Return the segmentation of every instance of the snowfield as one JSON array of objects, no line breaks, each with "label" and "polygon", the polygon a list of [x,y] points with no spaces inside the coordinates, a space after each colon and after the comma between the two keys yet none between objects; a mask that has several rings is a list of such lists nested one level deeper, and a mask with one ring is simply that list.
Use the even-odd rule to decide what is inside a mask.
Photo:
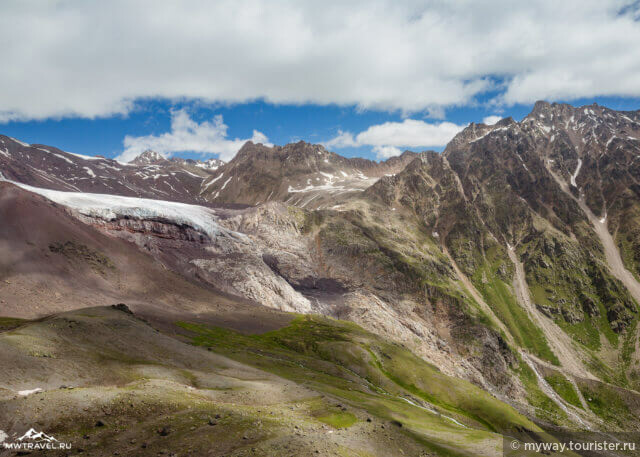
[{"label": "snowfield", "polygon": [[186,225],[207,234],[212,238],[221,235],[229,235],[238,238],[245,238],[245,235],[222,228],[216,222],[217,217],[214,210],[206,207],[175,202],[101,194],[59,191],[35,187],[12,181],[7,181],[26,190],[40,195],[54,202],[68,207],[83,215],[106,220],[112,220],[122,217],[127,217],[142,220],[165,220],[180,225]]}]

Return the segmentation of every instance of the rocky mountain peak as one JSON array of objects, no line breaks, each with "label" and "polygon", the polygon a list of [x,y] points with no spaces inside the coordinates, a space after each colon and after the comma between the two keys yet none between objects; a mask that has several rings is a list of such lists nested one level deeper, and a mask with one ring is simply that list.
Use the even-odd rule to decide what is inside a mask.
[{"label": "rocky mountain peak", "polygon": [[147,149],[139,155],[136,158],[129,162],[130,163],[138,165],[147,165],[167,163],[167,159],[159,153],[150,149]]},{"label": "rocky mountain peak", "polygon": [[541,100],[537,101],[536,101],[530,115],[546,114],[550,112],[553,108],[551,103]]},{"label": "rocky mountain peak", "polygon": [[516,123],[516,121],[511,117],[507,117],[502,119],[495,124],[496,127],[506,127]]}]

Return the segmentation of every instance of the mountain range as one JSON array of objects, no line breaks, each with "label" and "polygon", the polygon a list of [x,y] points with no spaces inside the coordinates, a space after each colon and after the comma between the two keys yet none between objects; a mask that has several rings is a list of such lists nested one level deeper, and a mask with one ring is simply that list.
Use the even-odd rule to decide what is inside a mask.
[{"label": "mountain range", "polygon": [[[43,428],[65,442],[84,435],[90,455],[148,455],[209,449],[223,455],[499,455],[503,438],[549,440],[559,431],[586,430],[596,434],[640,430],[640,362],[638,315],[640,294],[640,111],[615,111],[595,104],[581,107],[539,101],[520,123],[508,117],[492,125],[470,123],[441,152],[407,152],[383,162],[341,157],[321,146],[303,142],[273,147],[247,142],[230,162],[176,159],[147,150],[130,163],[72,154],[50,146],[29,144],[0,135],[0,361],[17,369],[0,376],[0,417],[14,416],[13,427],[22,431],[45,409],[50,416]],[[14,392],[36,387],[44,391],[19,400]]]}]

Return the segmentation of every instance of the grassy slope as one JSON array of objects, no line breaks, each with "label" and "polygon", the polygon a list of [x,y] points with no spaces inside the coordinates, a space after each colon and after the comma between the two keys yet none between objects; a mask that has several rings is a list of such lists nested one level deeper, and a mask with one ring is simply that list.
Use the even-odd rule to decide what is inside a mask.
[{"label": "grassy slope", "polygon": [[536,416],[553,424],[558,425],[566,425],[567,421],[566,413],[559,408],[557,404],[540,389],[536,376],[532,369],[521,359],[518,370],[519,377],[526,391],[526,399],[535,409]]},{"label": "grassy slope", "polygon": [[556,373],[545,376],[545,379],[548,383],[558,394],[561,397],[567,402],[579,408],[582,408],[582,405],[575,389],[571,383],[560,373]]},{"label": "grassy slope", "polygon": [[[590,383],[585,381],[577,383],[591,411],[610,424],[616,424],[623,431],[629,431],[637,429],[640,418],[638,415],[638,396],[632,391],[626,393],[617,387],[601,383]],[[635,406],[635,411],[630,408],[629,401]]]},{"label": "grassy slope", "polygon": [[[298,318],[288,327],[264,335],[244,336],[231,331],[189,324],[203,344],[215,344],[215,351],[208,351],[169,338],[129,315],[118,311],[97,308],[59,315],[0,334],[0,356],[26,367],[24,382],[0,375],[0,382],[12,387],[9,391],[0,391],[0,421],[12,417],[11,433],[21,433],[34,422],[61,440],[72,442],[76,451],[102,457],[115,454],[137,456],[190,452],[194,455],[207,455],[211,449],[221,455],[303,456],[316,454],[342,456],[385,456],[403,448],[405,455],[423,455],[426,449],[436,455],[449,456],[498,454],[501,438],[479,422],[454,412],[448,414],[473,427],[466,428],[398,397],[404,391],[379,372],[370,356],[370,351],[407,352],[374,338],[354,325],[315,318]],[[503,418],[488,416],[497,428],[538,429],[526,419],[470,384],[470,397],[481,397],[489,409],[503,412]],[[46,391],[21,399],[10,392],[35,384]],[[263,371],[236,363],[214,352],[222,352],[234,358],[246,360]],[[371,377],[382,376],[379,383],[369,383],[355,371]],[[33,348],[48,348],[51,356],[34,355]],[[59,389],[60,383],[76,387]],[[166,436],[159,432],[166,428]]]},{"label": "grassy slope", "polygon": [[[409,393],[434,405],[445,414],[480,430],[516,433],[523,427],[532,430],[538,428],[510,407],[468,382],[446,376],[399,345],[388,343],[350,323],[313,316],[299,316],[288,327],[259,335],[243,335],[229,330],[182,322],[180,326],[192,332],[194,344],[209,346],[226,355],[290,379],[312,385],[318,389],[370,407],[376,413],[406,423],[408,428],[425,434],[425,423],[417,422],[414,415],[405,410],[406,402],[399,397]],[[441,419],[436,431],[452,422]],[[468,432],[480,439],[484,432]]]},{"label": "grassy slope", "polygon": [[550,349],[542,332],[531,320],[525,310],[518,304],[510,286],[507,282],[507,278],[499,273],[505,263],[504,254],[500,253],[500,248],[495,244],[485,250],[485,260],[472,277],[475,286],[483,295],[486,301],[490,303],[495,313],[507,327],[518,345],[529,350],[538,356],[555,364],[559,363],[557,358]]}]

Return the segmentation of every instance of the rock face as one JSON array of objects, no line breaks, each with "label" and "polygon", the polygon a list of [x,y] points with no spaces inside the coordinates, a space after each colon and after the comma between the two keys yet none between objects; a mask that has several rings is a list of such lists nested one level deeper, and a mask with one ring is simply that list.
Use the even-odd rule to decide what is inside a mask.
[{"label": "rock face", "polygon": [[[640,177],[636,158],[640,150],[640,112],[618,112],[597,106],[577,107],[541,102],[519,123],[508,117],[493,125],[471,124],[454,138],[443,152],[408,153],[382,163],[341,157],[319,146],[302,142],[274,148],[248,142],[229,164],[201,164],[178,159],[166,160],[146,152],[137,165],[118,165],[117,177],[124,187],[125,177],[139,176],[143,195],[179,176],[187,189],[174,198],[214,207],[206,210],[219,230],[205,232],[194,224],[144,216],[144,212],[106,217],[104,212],[71,212],[75,217],[109,235],[132,242],[166,268],[189,281],[245,301],[288,312],[313,313],[349,320],[408,348],[449,375],[464,378],[534,414],[560,403],[557,424],[565,404],[546,397],[549,387],[536,381],[535,363],[576,379],[600,380],[626,387],[638,388],[640,351],[635,351],[640,284],[636,280],[640,247],[640,197],[636,183]],[[3,138],[12,145],[1,172],[12,181],[23,177],[38,186],[66,188],[84,159],[64,157],[73,162],[54,180],[59,168],[28,167],[15,158],[41,150]],[[105,192],[110,184],[114,193],[129,192],[97,174],[96,180]],[[154,171],[170,175],[165,182],[148,175]],[[96,158],[96,165],[108,169],[114,162]],[[199,181],[189,188],[189,179]]]},{"label": "rock face", "polygon": [[327,150],[322,146],[301,142],[284,146],[267,147],[261,144],[246,143],[229,163],[217,169],[215,174],[204,183],[206,189],[203,193],[210,201],[219,202],[253,204],[269,201],[284,201],[288,203],[310,208],[329,207],[337,204],[352,195],[357,195],[383,175],[397,173],[414,157],[414,153],[406,152],[401,156],[379,163],[364,159],[347,159]]},{"label": "rock face", "polygon": [[[504,245],[516,246],[523,260],[528,282],[536,299],[543,305],[560,309],[560,314],[569,325],[585,320],[585,307],[590,310],[586,317],[598,315],[600,310],[615,310],[609,323],[619,331],[633,320],[637,308],[628,291],[617,279],[618,273],[602,254],[604,241],[595,234],[588,215],[581,207],[582,200],[598,216],[606,212],[617,221],[632,219],[616,202],[630,198],[634,171],[633,161],[639,144],[640,128],[638,112],[617,112],[595,105],[577,108],[566,105],[538,102],[531,113],[520,123],[505,119],[490,129],[469,127],[450,143],[444,154],[459,175],[467,198],[472,199],[487,228]],[[629,230],[617,230],[618,245],[628,268],[633,269],[635,264],[628,252],[633,250],[634,242]],[[626,211],[634,212],[626,203]]]},{"label": "rock face", "polygon": [[129,162],[130,163],[136,165],[165,165],[168,161],[162,155],[152,150],[145,150],[145,151]]}]

